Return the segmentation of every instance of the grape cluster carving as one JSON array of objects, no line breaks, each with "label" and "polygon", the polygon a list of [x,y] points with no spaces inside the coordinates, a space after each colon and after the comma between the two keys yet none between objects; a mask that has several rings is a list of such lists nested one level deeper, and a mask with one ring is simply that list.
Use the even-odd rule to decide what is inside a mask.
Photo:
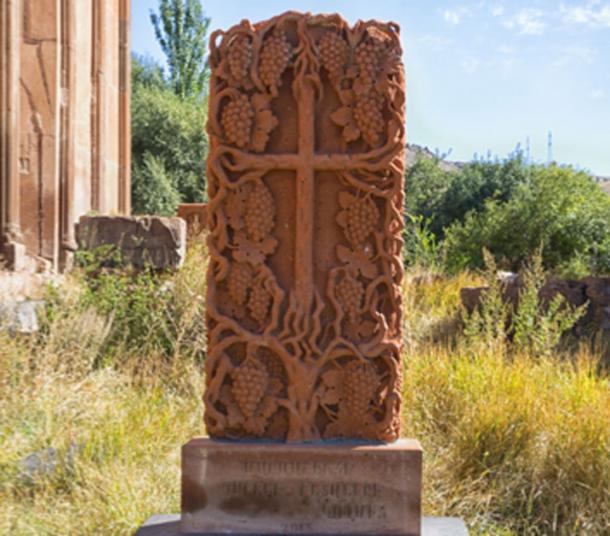
[{"label": "grape cluster carving", "polygon": [[228,47],[227,58],[230,72],[233,78],[237,81],[243,81],[248,75],[252,60],[252,45],[250,39],[246,36],[242,34],[238,34],[231,42]]},{"label": "grape cluster carving", "polygon": [[252,317],[257,321],[259,325],[263,325],[267,319],[271,302],[271,295],[264,287],[260,281],[251,286],[247,306]]},{"label": "grape cluster carving", "polygon": [[275,207],[272,194],[268,188],[262,183],[257,183],[252,191],[246,200],[245,213],[244,218],[248,237],[255,242],[259,242],[265,239],[273,229],[275,214]]},{"label": "grape cluster carving", "polygon": [[247,301],[249,289],[253,281],[253,272],[251,267],[245,263],[237,263],[233,264],[229,274],[228,283],[227,283],[229,295],[233,301],[238,306],[243,306]]},{"label": "grape cluster carving", "polygon": [[221,123],[227,140],[243,150],[250,143],[254,115],[254,111],[247,95],[240,93],[234,97],[227,103],[223,109],[221,117]]},{"label": "grape cluster carving", "polygon": [[385,124],[382,111],[382,100],[374,91],[359,98],[354,109],[354,117],[363,138],[370,146],[376,146],[380,143]]},{"label": "grape cluster carving", "polygon": [[379,378],[373,366],[365,362],[352,362],[346,368],[344,373],[343,388],[343,401],[345,405],[345,409],[353,416],[363,416],[369,411],[371,403],[379,386]]},{"label": "grape cluster carving", "polygon": [[248,418],[254,416],[266,393],[269,382],[269,376],[263,366],[258,364],[252,360],[249,360],[244,363],[233,370],[231,374],[233,382],[231,392],[241,412]]},{"label": "grape cluster carving", "polygon": [[279,357],[274,353],[270,350],[263,347],[258,349],[258,356],[259,360],[265,367],[268,373],[271,378],[276,378],[281,380],[285,380],[285,370],[283,365]]},{"label": "grape cluster carving", "polygon": [[274,96],[277,95],[278,89],[281,85],[281,79],[293,56],[293,48],[287,37],[285,32],[281,29],[276,27],[269,36],[265,39],[260,53],[259,70],[259,75],[261,80]]},{"label": "grape cluster carving", "polygon": [[375,228],[379,218],[379,211],[374,202],[370,197],[357,197],[346,209],[346,224],[345,233],[348,240],[352,245],[357,246],[363,244]]},{"label": "grape cluster carving", "polygon": [[319,45],[320,56],[322,64],[331,76],[337,77],[342,75],[349,58],[349,47],[346,41],[337,33],[333,31],[329,31],[324,34],[320,40]]},{"label": "grape cluster carving", "polygon": [[375,38],[369,37],[362,42],[357,46],[355,55],[357,64],[359,69],[360,79],[365,86],[372,86],[376,79],[384,50],[383,42]]},{"label": "grape cluster carving", "polygon": [[355,324],[361,311],[364,292],[364,288],[362,283],[347,273],[346,276],[336,285],[336,291],[338,299],[351,322]]}]

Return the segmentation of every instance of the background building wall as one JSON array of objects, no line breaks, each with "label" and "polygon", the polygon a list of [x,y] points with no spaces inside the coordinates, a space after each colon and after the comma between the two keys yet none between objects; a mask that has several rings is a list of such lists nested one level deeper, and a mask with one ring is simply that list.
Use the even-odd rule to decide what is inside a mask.
[{"label": "background building wall", "polygon": [[[1,191],[3,260],[14,268],[32,266],[32,259],[43,259],[55,267],[68,266],[74,246],[74,224],[82,214],[92,211],[106,213],[130,213],[130,166],[129,71],[130,63],[129,28],[130,0],[5,0],[0,11],[2,113]],[[26,259],[15,259],[8,244],[16,244],[21,254],[25,246]]]}]

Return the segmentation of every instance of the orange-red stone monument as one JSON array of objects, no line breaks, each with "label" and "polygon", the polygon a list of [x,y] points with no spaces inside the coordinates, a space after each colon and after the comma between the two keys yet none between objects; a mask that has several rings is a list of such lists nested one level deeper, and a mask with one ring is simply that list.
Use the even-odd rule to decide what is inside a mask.
[{"label": "orange-red stone monument", "polygon": [[352,28],[339,15],[313,15],[290,12],[256,25],[247,21],[211,36],[209,121],[210,151],[207,164],[209,247],[207,314],[209,344],[206,362],[205,423],[210,439],[195,439],[183,447],[182,533],[218,534],[420,534],[421,449],[415,440],[400,440],[402,217],[405,140],[405,82],[398,25],[373,21],[359,22]]}]

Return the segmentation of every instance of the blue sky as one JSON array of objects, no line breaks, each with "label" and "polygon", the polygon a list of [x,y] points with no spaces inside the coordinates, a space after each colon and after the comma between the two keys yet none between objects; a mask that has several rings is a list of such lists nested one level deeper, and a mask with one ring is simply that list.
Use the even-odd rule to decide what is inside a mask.
[{"label": "blue sky", "polygon": [[[610,0],[469,0],[459,1],[389,0],[308,1],[296,0],[203,0],[204,11],[212,18],[212,28],[226,28],[246,17],[256,22],[290,9],[315,12],[338,12],[351,22],[361,19],[393,20],[401,24],[408,86],[408,140],[446,153],[451,148],[450,159],[469,160],[476,154],[492,153],[504,156],[529,137],[533,160],[544,162],[547,157],[547,133],[552,131],[554,159],[610,177]],[[157,6],[157,0],[132,0],[132,50],[163,60],[163,56],[155,40],[148,13]]]}]

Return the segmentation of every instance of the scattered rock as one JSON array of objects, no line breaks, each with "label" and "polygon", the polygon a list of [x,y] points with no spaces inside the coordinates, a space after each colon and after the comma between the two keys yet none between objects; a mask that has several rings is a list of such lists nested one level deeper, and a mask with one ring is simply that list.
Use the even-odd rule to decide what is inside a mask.
[{"label": "scattered rock", "polygon": [[589,300],[601,306],[610,306],[610,277],[586,277],[583,281],[586,287],[586,294]]},{"label": "scattered rock", "polygon": [[19,462],[21,479],[27,482],[31,482],[37,479],[51,476],[55,474],[60,466],[73,470],[76,456],[82,450],[82,446],[72,442],[66,450],[62,452],[53,447],[46,448],[33,453],[25,457]]},{"label": "scattered rock", "polygon": [[24,300],[20,301],[9,301],[0,303],[0,325],[11,333],[23,335],[30,335],[38,332],[39,328],[38,316],[41,309],[44,309],[45,303],[43,300]]},{"label": "scattered rock", "polygon": [[95,251],[106,246],[111,246],[112,251],[119,255],[109,257],[109,264],[119,264],[139,268],[150,267],[161,270],[180,267],[184,261],[186,246],[187,224],[182,218],[174,217],[169,218],[156,216],[129,217],[123,216],[82,216],[76,227],[76,235],[80,250]]},{"label": "scattered rock", "polygon": [[468,312],[468,313],[472,313],[479,305],[481,301],[483,293],[488,290],[488,287],[465,287],[460,290],[460,296],[462,304]]},{"label": "scattered rock", "polygon": [[541,288],[539,295],[543,303],[550,303],[558,294],[562,295],[571,306],[576,307],[581,306],[587,302],[586,290],[586,286],[583,281],[569,280],[565,280],[556,278],[552,278]]},{"label": "scattered rock", "polygon": [[[556,278],[549,279],[539,292],[539,298],[543,304],[548,304],[559,294],[573,307],[579,307],[587,304],[587,311],[582,320],[583,325],[589,324],[604,330],[610,330],[610,277],[588,277],[581,280],[568,280]],[[523,287],[522,279],[515,274],[507,275],[499,272],[498,277],[503,283],[503,299],[515,309],[518,305],[520,293]],[[489,287],[465,287],[460,290],[461,302],[468,312],[474,311],[480,304],[484,293]]]}]

